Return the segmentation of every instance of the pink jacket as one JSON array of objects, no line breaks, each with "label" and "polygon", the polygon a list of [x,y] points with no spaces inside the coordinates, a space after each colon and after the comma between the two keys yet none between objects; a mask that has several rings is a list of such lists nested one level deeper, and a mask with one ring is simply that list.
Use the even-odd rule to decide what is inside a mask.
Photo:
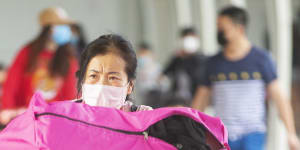
[{"label": "pink jacket", "polygon": [[[227,131],[223,124],[219,119],[209,116],[190,108],[163,108],[150,111],[126,112],[112,108],[94,107],[81,103],[76,103],[69,101],[46,103],[41,96],[37,93],[33,97],[27,111],[10,122],[6,128],[0,134],[0,150],[17,150],[21,149],[32,150],[89,150],[97,149],[124,150],[134,149],[135,150],[159,150],[161,149],[176,150],[176,147],[160,139],[154,137],[148,136],[146,132],[148,127],[159,121],[173,115],[180,115],[188,117],[202,124],[212,136],[212,139],[216,142],[223,145],[223,149],[230,150],[227,141]],[[127,134],[127,132],[132,134]]]}]

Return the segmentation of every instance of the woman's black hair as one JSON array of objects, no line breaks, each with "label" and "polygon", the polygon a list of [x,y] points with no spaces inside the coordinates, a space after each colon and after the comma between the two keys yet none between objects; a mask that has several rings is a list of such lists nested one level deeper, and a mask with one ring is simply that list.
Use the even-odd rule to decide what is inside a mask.
[{"label": "woman's black hair", "polygon": [[247,27],[249,20],[249,16],[246,10],[245,9],[234,6],[231,6],[227,7],[223,9],[219,12],[219,16],[227,16],[236,24],[240,24],[244,26],[245,27]]},{"label": "woman's black hair", "polygon": [[197,35],[197,30],[193,27],[184,27],[186,28],[182,28],[180,32],[180,37],[184,37],[190,35]]},{"label": "woman's black hair", "polygon": [[[71,47],[70,43],[67,43],[67,44],[60,46],[55,52],[48,66],[49,73],[51,77],[58,76],[65,76],[67,73],[69,69],[70,64],[69,63],[70,57],[75,54],[73,54],[74,48]],[[26,72],[31,72],[35,71],[39,54],[43,51],[45,50],[47,42],[51,41],[51,25],[47,25],[42,28],[42,29],[38,37],[29,44],[30,49],[28,61],[26,68]]]},{"label": "woman's black hair", "polygon": [[78,57],[80,55],[86,46],[87,44],[84,30],[82,26],[83,25],[81,25],[77,23],[75,24],[71,24],[71,27],[72,31],[77,33],[78,39],[78,40],[75,46],[77,47],[77,49]]},{"label": "woman's black hair", "polygon": [[28,60],[29,60],[27,64],[26,65],[26,69],[25,67],[26,72],[33,72],[36,67],[37,59],[39,54],[44,50],[45,50],[47,42],[51,39],[51,26],[49,25],[45,26],[44,26],[41,31],[37,38],[34,40],[29,44],[30,50],[29,56]]},{"label": "woman's black hair", "polygon": [[75,58],[74,50],[75,52],[75,50],[73,46],[69,43],[66,44],[58,47],[53,57],[50,62],[48,67],[50,76],[52,77],[56,77],[58,76],[62,77],[66,76],[69,70],[70,66],[70,58],[71,60],[73,56]]},{"label": "woman's black hair", "polygon": [[128,81],[133,81],[136,77],[137,60],[136,55],[130,42],[124,39],[122,36],[114,34],[106,34],[108,35],[103,35],[87,45],[87,46],[84,50],[81,55],[80,62],[80,67],[78,71],[76,73],[77,79],[78,77],[77,86],[78,94],[80,94],[82,89],[82,85],[84,81],[86,70],[87,72],[87,67],[92,58],[98,55],[104,55],[108,53],[114,53],[118,55],[124,60],[126,64],[125,67],[125,71],[127,75],[128,79]]},{"label": "woman's black hair", "polygon": [[4,64],[2,63],[0,63],[0,71],[7,69],[6,68]]}]

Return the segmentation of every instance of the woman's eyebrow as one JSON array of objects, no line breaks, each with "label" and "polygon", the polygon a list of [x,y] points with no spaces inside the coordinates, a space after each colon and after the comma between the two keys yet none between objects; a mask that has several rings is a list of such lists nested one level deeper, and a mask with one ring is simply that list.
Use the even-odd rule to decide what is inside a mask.
[{"label": "woman's eyebrow", "polygon": [[99,71],[94,69],[90,69],[90,71],[97,73],[101,73]]},{"label": "woman's eyebrow", "polygon": [[109,74],[113,74],[120,75],[120,73],[118,72],[109,72]]}]

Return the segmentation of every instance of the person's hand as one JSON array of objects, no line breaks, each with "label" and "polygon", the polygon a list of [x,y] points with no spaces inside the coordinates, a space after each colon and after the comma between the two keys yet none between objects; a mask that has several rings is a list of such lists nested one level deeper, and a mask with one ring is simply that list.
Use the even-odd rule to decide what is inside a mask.
[{"label": "person's hand", "polygon": [[[133,103],[129,101],[126,101],[122,107],[119,109],[127,112],[131,112],[132,111],[131,108],[133,105]],[[136,111],[140,111],[153,110],[153,108],[149,106],[141,105],[137,106],[137,107]]]},{"label": "person's hand", "polygon": [[153,110],[153,108],[149,106],[141,105],[140,105],[137,110],[138,111],[144,111],[149,110]]},{"label": "person's hand", "polygon": [[18,115],[18,111],[14,109],[8,109],[6,110],[2,110],[0,113],[0,123],[4,125],[8,124],[10,120],[11,120]]},{"label": "person's hand", "polygon": [[288,135],[288,142],[290,149],[291,150],[300,150],[300,144],[299,139],[296,134],[290,134],[292,135]]},{"label": "person's hand", "polygon": [[13,119],[17,116],[25,112],[26,110],[26,108],[21,108],[17,109],[10,109],[2,110],[0,113],[0,124],[6,125],[7,124]]},{"label": "person's hand", "polygon": [[133,104],[133,103],[129,101],[124,101],[126,102],[122,105],[124,106],[121,106],[120,110],[127,112],[131,112],[131,107]]}]

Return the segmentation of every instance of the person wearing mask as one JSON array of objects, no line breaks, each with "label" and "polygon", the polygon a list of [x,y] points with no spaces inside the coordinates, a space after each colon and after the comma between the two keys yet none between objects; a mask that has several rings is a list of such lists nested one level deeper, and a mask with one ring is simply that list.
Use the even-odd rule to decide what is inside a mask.
[{"label": "person wearing mask", "polygon": [[76,74],[78,78],[77,86],[78,94],[82,97],[74,102],[84,103],[91,106],[95,106],[110,107],[120,109],[129,112],[134,111],[149,110],[153,109],[151,107],[142,105],[138,106],[132,104],[130,95],[132,94],[134,87],[134,81],[136,77],[137,60],[136,55],[130,43],[122,37],[118,35],[110,34],[101,36],[97,39],[90,43],[83,52],[81,56],[80,63],[80,68]]},{"label": "person wearing mask", "polygon": [[190,27],[191,28],[186,28],[182,29],[180,36],[181,36],[180,43],[180,49],[177,53],[171,60],[163,71],[163,75],[165,75],[171,79],[171,94],[175,97],[186,100],[186,103],[190,104],[193,96],[197,88],[197,84],[203,76],[204,65],[206,57],[199,52],[200,46],[200,40],[194,28]]},{"label": "person wearing mask", "polygon": [[72,46],[69,44],[71,39],[72,33],[69,24],[72,22],[62,8],[56,7],[51,7],[43,10],[39,16],[39,22],[42,28],[40,34],[35,39],[20,50],[13,62],[8,71],[7,78],[3,88],[3,98],[1,106],[0,119],[1,123],[5,124],[17,115],[23,112],[26,106],[27,107],[32,96],[35,91],[39,90],[47,101],[53,101],[76,98],[76,78],[74,74],[78,68],[78,63],[74,55]]},{"label": "person wearing mask", "polygon": [[218,31],[218,41],[222,48],[221,52],[209,59],[206,66],[205,77],[198,88],[191,107],[204,111],[211,99],[215,111],[215,115],[221,118],[228,130],[229,136],[229,144],[232,150],[263,150],[265,145],[267,128],[266,123],[266,97],[270,98],[275,104],[279,111],[279,115],[283,121],[288,133],[288,142],[291,150],[300,150],[299,140],[296,135],[292,110],[290,102],[280,89],[277,77],[275,66],[269,54],[263,49],[251,44],[246,35],[246,31],[248,20],[248,14],[244,9],[232,6],[220,10],[217,23]]},{"label": "person wearing mask", "polygon": [[158,88],[158,79],[161,72],[161,68],[160,64],[156,61],[153,55],[153,52],[151,48],[147,43],[144,42],[139,45],[139,48],[137,52],[138,65],[137,70],[137,77],[136,84],[137,90],[136,94],[139,96],[140,100],[139,102],[145,104],[149,104],[147,105],[153,106],[152,102],[154,102],[155,97],[152,97],[156,94],[153,95]]}]

